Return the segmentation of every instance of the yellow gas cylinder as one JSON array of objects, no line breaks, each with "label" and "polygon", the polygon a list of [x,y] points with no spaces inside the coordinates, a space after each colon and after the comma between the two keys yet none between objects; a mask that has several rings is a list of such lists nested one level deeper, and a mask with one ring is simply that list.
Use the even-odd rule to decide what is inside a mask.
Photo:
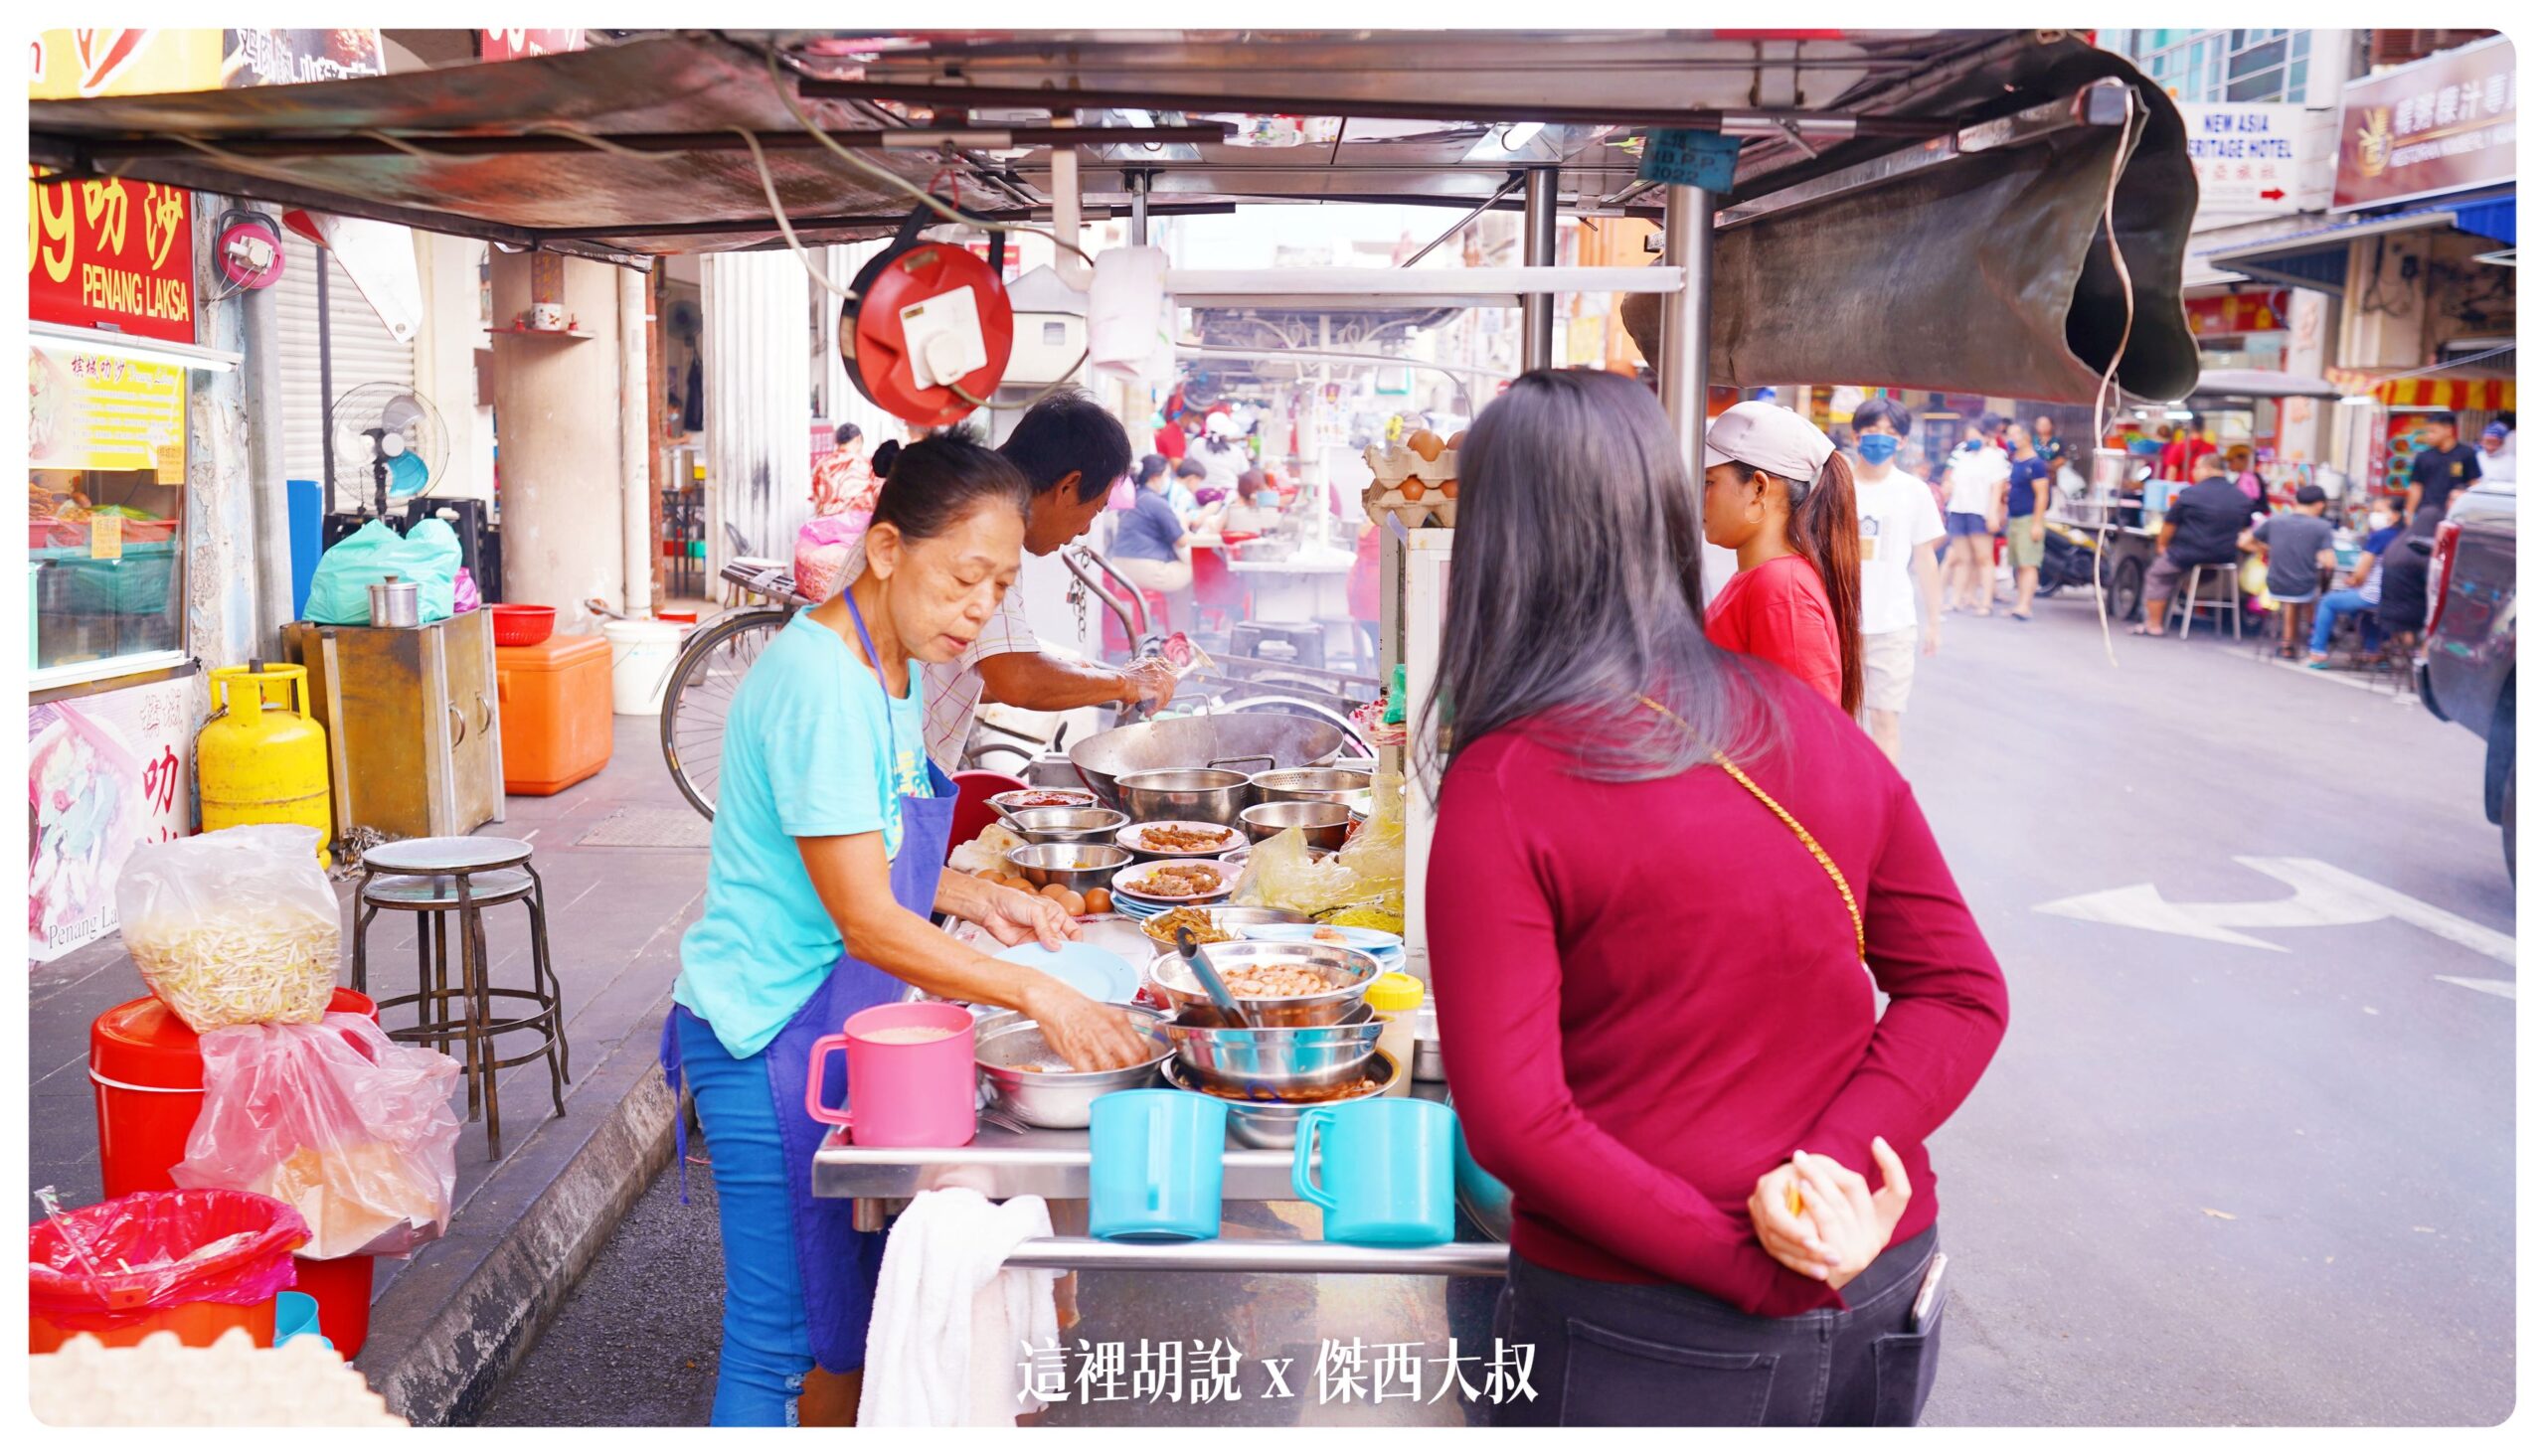
[{"label": "yellow gas cylinder", "polygon": [[319,831],[318,858],[330,864],[327,845],[334,832],[331,809],[329,762],[325,729],[309,715],[307,671],[301,666],[255,663],[215,670],[211,675],[214,714],[198,734],[195,747],[203,830],[207,831],[252,824],[301,824]]}]

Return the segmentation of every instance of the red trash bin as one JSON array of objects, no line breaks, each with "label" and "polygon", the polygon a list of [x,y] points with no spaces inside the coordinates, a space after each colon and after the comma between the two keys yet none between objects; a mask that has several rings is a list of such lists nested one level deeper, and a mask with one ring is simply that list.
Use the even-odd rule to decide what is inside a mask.
[{"label": "red trash bin", "polygon": [[[92,1023],[89,1074],[94,1087],[104,1198],[111,1200],[131,1193],[174,1190],[171,1169],[186,1158],[186,1143],[203,1106],[202,1065],[196,1033],[155,997],[144,997],[108,1010]],[[295,1259],[298,1288],[319,1302],[321,1331],[347,1360],[358,1354],[367,1338],[374,1264],[372,1256],[351,1256],[330,1261]],[[371,998],[340,986],[333,993],[327,1010],[379,1019]]]}]

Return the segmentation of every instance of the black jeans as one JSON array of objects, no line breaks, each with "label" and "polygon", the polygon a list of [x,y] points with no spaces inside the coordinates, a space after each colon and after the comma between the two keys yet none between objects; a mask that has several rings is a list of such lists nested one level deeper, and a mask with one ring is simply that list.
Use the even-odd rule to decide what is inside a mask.
[{"label": "black jeans", "polygon": [[1604,1426],[1915,1425],[1932,1386],[1940,1356],[1944,1301],[1940,1296],[1923,1327],[1913,1327],[1912,1307],[1938,1242],[1933,1227],[1886,1252],[1844,1290],[1852,1307],[1783,1318],[1758,1317],[1681,1286],[1609,1283],[1566,1275],[1514,1256],[1495,1316],[1495,1333],[1508,1344],[1535,1347],[1530,1376],[1536,1400],[1509,1399],[1493,1408],[1495,1424]]}]

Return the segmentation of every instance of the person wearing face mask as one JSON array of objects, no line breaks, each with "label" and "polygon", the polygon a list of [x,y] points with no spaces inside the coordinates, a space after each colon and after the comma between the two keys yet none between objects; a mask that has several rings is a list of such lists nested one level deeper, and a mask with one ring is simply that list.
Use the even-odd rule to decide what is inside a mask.
[{"label": "person wearing face mask", "polygon": [[2366,613],[2363,634],[2371,630],[2382,594],[2383,578],[2382,558],[2387,548],[2403,534],[2403,525],[2392,510],[2382,505],[2368,516],[2369,534],[2363,541],[2358,562],[2351,572],[2319,601],[2314,619],[2307,666],[2318,671],[2328,670],[2330,644],[2343,619]]},{"label": "person wearing face mask", "polygon": [[1912,421],[1908,410],[1894,399],[1867,400],[1851,416],[1859,467],[1855,478],[1861,561],[1865,720],[1868,732],[1896,764],[1900,755],[1900,725],[1919,656],[1934,656],[1940,648],[1943,590],[1937,548],[1947,537],[1932,489],[1896,463],[1900,447]]}]

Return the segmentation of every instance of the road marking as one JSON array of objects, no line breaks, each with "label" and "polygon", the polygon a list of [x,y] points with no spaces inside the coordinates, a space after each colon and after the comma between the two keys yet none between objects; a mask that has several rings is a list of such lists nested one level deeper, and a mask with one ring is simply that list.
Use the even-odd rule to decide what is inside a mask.
[{"label": "road marking", "polygon": [[[2515,963],[2515,939],[2387,888],[2312,859],[2238,856],[2234,862],[2288,884],[2295,893],[2286,898],[2235,902],[2179,903],[2166,900],[2152,884],[2140,884],[2056,900],[2036,906],[2037,911],[2095,922],[2116,924],[2277,952],[2287,948],[2243,933],[2239,929],[2293,928],[2365,924],[2387,919],[2401,920],[2508,966]],[[2438,980],[2514,1000],[2514,982],[2440,976]]]}]

